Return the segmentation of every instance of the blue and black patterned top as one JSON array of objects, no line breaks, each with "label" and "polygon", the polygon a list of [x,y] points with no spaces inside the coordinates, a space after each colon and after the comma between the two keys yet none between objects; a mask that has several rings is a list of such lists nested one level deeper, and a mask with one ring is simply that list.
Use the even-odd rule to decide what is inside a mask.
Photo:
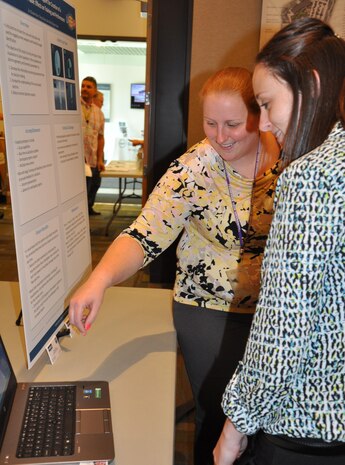
[{"label": "blue and black patterned top", "polygon": [[345,442],[345,131],[338,123],[322,145],[291,164],[279,178],[275,198],[275,212],[264,255],[262,270],[262,284],[258,304],[244,358],[226,389],[223,399],[223,410],[240,432],[252,434],[261,429],[270,434],[283,434],[293,437],[321,438],[326,441],[340,440]]}]

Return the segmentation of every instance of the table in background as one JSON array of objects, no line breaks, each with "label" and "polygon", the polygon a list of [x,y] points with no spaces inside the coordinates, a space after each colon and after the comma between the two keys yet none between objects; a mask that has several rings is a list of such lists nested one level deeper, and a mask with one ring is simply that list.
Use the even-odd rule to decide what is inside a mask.
[{"label": "table in background", "polygon": [[[124,198],[136,198],[139,196],[134,192],[135,184],[138,180],[143,178],[143,163],[141,159],[134,161],[112,161],[105,167],[105,171],[101,172],[101,177],[108,178],[119,178],[119,193],[113,207],[113,211],[105,229],[105,235],[108,236],[111,223],[118,213],[120,209]],[[133,189],[132,194],[126,194],[126,191],[130,185]],[[122,179],[125,182],[122,184]]]},{"label": "table in background", "polygon": [[21,308],[18,283],[0,282],[0,330],[17,377],[18,381],[48,381],[61,380],[68,381],[88,379],[110,381],[110,390],[115,448],[115,465],[173,465],[174,437],[176,351],[176,337],[172,319],[172,290],[120,287],[112,287],[106,291],[101,311],[86,337],[75,335],[71,338],[67,336],[61,339],[62,353],[53,366],[49,362],[48,357],[45,353],[30,370],[26,369],[24,336],[23,328],[14,325]]}]

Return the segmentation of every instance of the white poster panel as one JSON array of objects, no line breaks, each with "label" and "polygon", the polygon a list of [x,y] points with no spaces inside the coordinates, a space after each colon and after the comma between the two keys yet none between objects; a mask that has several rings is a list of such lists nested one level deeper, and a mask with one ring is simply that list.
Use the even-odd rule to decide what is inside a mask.
[{"label": "white poster panel", "polygon": [[[23,236],[23,250],[25,258],[24,262],[27,288],[26,293],[28,297],[28,301],[31,311],[27,313],[27,317],[25,322],[27,326],[33,341],[39,342],[40,336],[42,332],[42,327],[47,320],[51,323],[59,317],[63,309],[61,297],[63,297],[64,287],[62,260],[60,242],[59,223],[56,217],[46,223],[36,228]],[[60,302],[62,308],[58,309],[57,314],[53,306]]]},{"label": "white poster panel", "polygon": [[12,112],[16,114],[48,114],[46,65],[43,52],[44,48],[43,39],[43,29],[37,26],[31,21],[22,22],[21,14],[13,14],[11,11],[3,10],[3,32],[6,42],[4,50],[5,54],[5,60],[8,64],[8,71],[5,75],[8,84],[10,103]]},{"label": "white poster panel", "polygon": [[63,325],[70,295],[91,270],[91,253],[80,110],[76,34],[76,17],[74,7],[62,0],[0,0],[0,69],[12,208],[20,289],[28,363],[29,369],[42,353],[49,341]]},{"label": "white poster panel", "polygon": [[40,216],[57,206],[57,192],[54,171],[53,154],[52,152],[50,126],[46,125],[39,125],[41,126],[12,127],[12,141],[14,152],[15,171],[14,174],[18,198],[19,217],[20,225]]},{"label": "white poster panel", "polygon": [[87,227],[86,214],[81,201],[79,204],[76,204],[64,213],[63,222],[64,220],[64,239],[66,247],[67,275],[67,284],[70,289],[80,276],[80,269],[85,269],[89,263],[89,251],[87,245],[88,231]]},{"label": "white poster panel", "polygon": [[80,176],[76,177],[75,174],[80,169],[80,154],[82,150],[80,135],[80,124],[60,124],[54,126],[55,134],[55,145],[57,152],[57,161],[59,173],[58,179],[60,184],[59,189],[61,193],[61,200],[64,202],[82,193],[85,188],[85,178]]},{"label": "white poster panel", "polygon": [[260,40],[260,48],[279,30],[286,25],[290,23],[295,19],[302,17],[312,17],[320,19],[329,24],[340,37],[345,38],[345,0],[263,0],[262,5],[262,14]]}]

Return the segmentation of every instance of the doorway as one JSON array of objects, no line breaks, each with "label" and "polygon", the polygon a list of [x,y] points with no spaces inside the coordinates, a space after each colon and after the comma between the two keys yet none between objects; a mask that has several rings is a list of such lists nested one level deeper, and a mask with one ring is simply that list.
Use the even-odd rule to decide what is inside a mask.
[{"label": "doorway", "polygon": [[134,41],[106,38],[98,39],[82,37],[77,39],[79,71],[79,83],[87,76],[93,76],[98,84],[98,89],[104,93],[104,104],[102,110],[105,116],[105,159],[107,163],[113,160],[134,160],[137,154],[138,147],[133,146],[129,139],[144,139],[144,105],[132,106],[131,95],[137,89],[137,85],[145,86],[146,64],[146,41],[132,40]]}]

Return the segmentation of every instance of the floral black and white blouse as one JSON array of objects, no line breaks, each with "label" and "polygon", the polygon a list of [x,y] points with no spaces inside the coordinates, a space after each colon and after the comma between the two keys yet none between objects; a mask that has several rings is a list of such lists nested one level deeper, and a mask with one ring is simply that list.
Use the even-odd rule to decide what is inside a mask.
[{"label": "floral black and white blouse", "polygon": [[[233,291],[228,275],[230,271],[237,271],[240,253],[238,228],[235,220],[222,160],[206,139],[191,148],[183,155],[172,163],[151,194],[140,215],[123,234],[128,234],[140,243],[145,255],[144,267],[163,251],[182,233],[177,249],[177,271],[174,292],[174,300],[187,304],[225,311],[236,311],[253,312],[257,298],[259,283],[261,260],[272,217],[274,191],[278,174],[279,162],[272,162],[273,166],[257,179],[253,188],[253,180],[242,177],[227,164],[227,169],[235,199],[243,235],[248,236],[241,266],[246,269],[250,267],[250,279],[254,286],[243,279],[238,287],[236,306],[233,302]],[[251,219],[249,231],[248,224],[251,209]],[[263,149],[260,157],[266,156]]]}]

